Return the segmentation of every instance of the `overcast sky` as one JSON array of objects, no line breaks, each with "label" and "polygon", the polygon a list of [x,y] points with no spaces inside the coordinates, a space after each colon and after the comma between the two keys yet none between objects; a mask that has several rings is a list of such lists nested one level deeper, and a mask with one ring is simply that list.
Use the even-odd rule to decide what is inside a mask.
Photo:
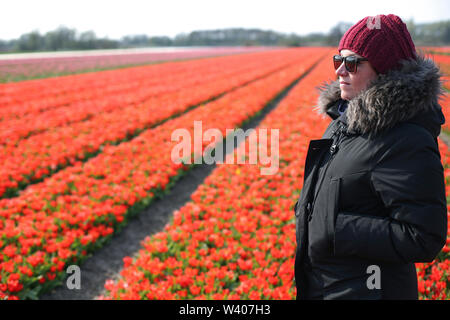
[{"label": "overcast sky", "polygon": [[42,34],[63,25],[81,32],[93,30],[98,37],[108,37],[112,39],[118,39],[125,35],[138,34],[174,36],[179,33],[199,30],[235,27],[258,28],[289,33],[306,34],[312,32],[327,32],[340,21],[354,23],[366,16],[394,13],[404,20],[414,19],[415,23],[430,22],[450,19],[450,0],[371,0],[367,1],[355,0],[275,0],[269,1],[261,0],[136,0],[13,0],[1,2],[0,39],[6,40],[17,38],[22,34],[37,30]]}]

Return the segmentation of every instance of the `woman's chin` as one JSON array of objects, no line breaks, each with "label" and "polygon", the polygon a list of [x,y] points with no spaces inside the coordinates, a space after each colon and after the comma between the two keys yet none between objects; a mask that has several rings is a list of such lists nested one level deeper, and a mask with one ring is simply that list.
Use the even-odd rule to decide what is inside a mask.
[{"label": "woman's chin", "polygon": [[347,101],[352,99],[353,97],[354,96],[349,93],[344,91],[341,91],[341,99],[346,100],[347,100]]}]

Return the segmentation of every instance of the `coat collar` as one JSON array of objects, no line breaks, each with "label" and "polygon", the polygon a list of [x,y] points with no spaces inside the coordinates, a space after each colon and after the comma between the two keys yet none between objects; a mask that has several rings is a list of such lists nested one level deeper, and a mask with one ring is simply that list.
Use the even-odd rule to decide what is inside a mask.
[{"label": "coat collar", "polygon": [[442,87],[441,74],[439,69],[431,59],[426,58],[422,55],[418,55],[415,59],[403,60],[401,69],[391,71],[385,74],[380,74],[367,88],[354,98],[348,101],[348,107],[341,116],[337,109],[342,100],[340,94],[339,80],[329,83],[324,83],[319,89],[318,110],[319,114],[326,114],[333,119],[337,119],[348,126],[347,132],[373,136],[383,131],[394,127],[397,123],[405,121],[412,122],[423,126],[435,136],[439,135],[441,126],[445,120],[438,102],[439,98],[444,94]]}]

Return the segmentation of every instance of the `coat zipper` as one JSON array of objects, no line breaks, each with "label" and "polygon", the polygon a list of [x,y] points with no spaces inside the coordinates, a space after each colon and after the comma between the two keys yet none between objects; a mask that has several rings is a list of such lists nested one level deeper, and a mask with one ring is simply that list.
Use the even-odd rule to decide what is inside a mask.
[{"label": "coat zipper", "polygon": [[307,214],[307,218],[308,222],[310,222],[312,218],[313,209],[317,198],[317,196],[323,183],[326,173],[330,164],[338,150],[339,144],[343,135],[344,126],[343,124],[339,124],[339,128],[334,131],[332,131],[332,138],[338,133],[336,140],[332,145],[329,150],[331,155],[330,159],[328,161],[321,178],[317,192],[315,192],[313,200],[308,202],[306,208]]}]

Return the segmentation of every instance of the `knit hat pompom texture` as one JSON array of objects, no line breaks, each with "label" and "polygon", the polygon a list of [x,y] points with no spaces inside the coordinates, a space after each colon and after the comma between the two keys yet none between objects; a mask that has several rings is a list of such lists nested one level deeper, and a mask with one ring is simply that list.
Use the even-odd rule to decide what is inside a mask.
[{"label": "knit hat pompom texture", "polygon": [[383,74],[392,69],[397,69],[401,66],[400,61],[403,60],[416,58],[416,49],[406,25],[398,16],[391,14],[387,15],[378,15],[374,17],[366,17],[360,20],[345,33],[339,44],[338,50],[348,49],[368,59],[373,68],[379,73]]}]

